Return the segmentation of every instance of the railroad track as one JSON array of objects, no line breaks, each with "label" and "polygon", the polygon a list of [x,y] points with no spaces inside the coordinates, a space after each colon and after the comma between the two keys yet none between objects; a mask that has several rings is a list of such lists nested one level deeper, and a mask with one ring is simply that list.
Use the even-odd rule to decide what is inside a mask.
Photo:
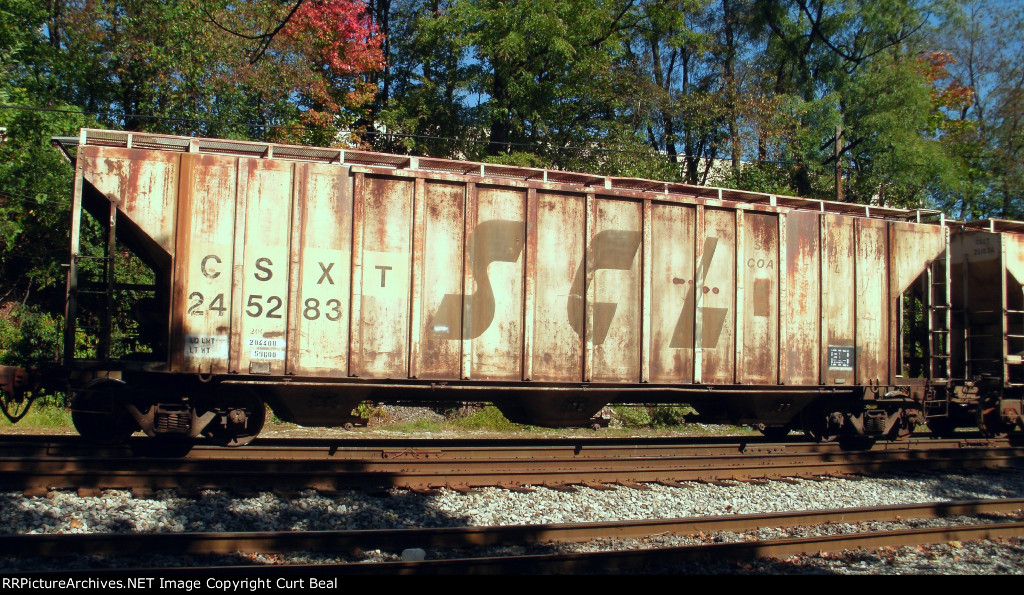
[{"label": "railroad track", "polygon": [[[78,535],[0,535],[0,551],[6,555],[29,556],[110,555],[128,556],[160,554],[227,555],[210,567],[132,568],[134,575],[171,577],[178,575],[240,574],[247,576],[447,573],[452,574],[608,572],[630,572],[659,567],[666,572],[683,564],[709,560],[740,562],[813,553],[989,539],[1024,537],[1024,499],[935,503],[885,507],[601,523],[426,529],[212,533],[94,534]],[[240,565],[237,561],[249,554],[287,555],[297,552],[334,553],[342,559],[318,564]],[[396,552],[412,546],[429,548],[433,559],[415,562],[399,561],[367,562],[360,552],[374,550]],[[767,528],[783,529],[834,524],[833,534],[750,540],[746,535]],[[878,523],[960,517],[940,526],[878,530],[857,530],[856,523]],[[668,535],[690,535],[691,544],[659,548],[656,540],[639,543],[635,540]],[[606,540],[608,545],[600,551],[578,552],[568,544]],[[495,546],[534,546],[524,554],[494,555]],[[721,540],[723,531],[735,534],[735,540],[709,543],[710,534]],[[49,570],[45,574],[52,579],[81,572]],[[91,568],[89,576],[103,575],[104,569]],[[123,574],[124,567],[106,571]],[[33,576],[33,571],[10,575]]]},{"label": "railroad track", "polygon": [[506,440],[475,442],[462,440],[358,441],[269,442],[235,450],[182,444],[178,452],[154,451],[152,441],[142,441],[119,448],[95,449],[75,440],[10,439],[0,442],[0,488],[35,494],[54,489],[78,489],[83,496],[105,489],[128,489],[139,495],[162,489],[193,490],[232,488],[290,490],[314,489],[328,492],[355,488],[373,490],[397,488],[424,490],[442,487],[463,491],[488,486],[525,490],[531,485],[570,490],[574,486],[600,487],[611,484],[642,488],[645,482],[674,486],[689,482],[751,482],[884,472],[1018,467],[1024,459],[1024,447],[1001,440],[961,438],[951,440],[921,439],[895,443],[879,443],[869,450],[845,450],[843,445],[805,442],[777,443],[754,440],[719,440],[708,444],[687,440]]}]

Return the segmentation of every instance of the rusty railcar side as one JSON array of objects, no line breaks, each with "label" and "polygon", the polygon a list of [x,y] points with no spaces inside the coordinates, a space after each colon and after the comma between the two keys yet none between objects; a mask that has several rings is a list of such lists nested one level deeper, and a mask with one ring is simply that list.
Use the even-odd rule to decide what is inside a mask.
[{"label": "rusty railcar side", "polygon": [[[155,270],[153,314],[163,322],[144,363],[117,361],[105,352],[74,364],[104,373],[159,374],[183,394],[203,389],[191,379],[255,389],[282,415],[305,424],[329,425],[347,420],[352,406],[365,399],[414,401],[479,399],[496,401],[511,417],[552,425],[587,423],[607,402],[687,402],[709,417],[784,427],[808,409],[818,424],[848,422],[863,431],[864,400],[893,401],[883,424],[887,430],[949,375],[932,366],[913,370],[904,361],[906,295],[945,258],[949,236],[944,226],[918,223],[913,212],[644,181],[371,153],[84,130],[77,146],[75,234],[81,206],[118,222],[109,228]],[[74,262],[69,277],[69,322],[74,325],[80,289]],[[73,355],[74,326],[69,327],[67,354]],[[943,357],[933,344],[925,358]],[[72,237],[72,256],[78,256],[77,234]]]}]

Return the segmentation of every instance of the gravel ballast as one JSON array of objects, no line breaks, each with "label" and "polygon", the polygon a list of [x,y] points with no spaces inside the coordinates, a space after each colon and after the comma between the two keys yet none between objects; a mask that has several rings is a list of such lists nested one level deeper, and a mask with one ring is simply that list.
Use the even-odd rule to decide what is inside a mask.
[{"label": "gravel ballast", "polygon": [[[694,484],[681,488],[652,485],[650,490],[578,488],[574,493],[538,488],[528,494],[487,487],[468,494],[443,489],[427,496],[395,489],[385,497],[355,491],[327,494],[308,491],[295,496],[281,496],[268,492],[246,498],[219,491],[205,491],[197,498],[180,497],[172,491],[158,492],[154,498],[134,498],[127,491],[109,491],[95,497],[81,497],[71,492],[52,492],[43,497],[26,497],[19,492],[0,494],[0,531],[10,533],[154,532],[319,530],[536,524],[746,514],[819,509],[833,509],[944,501],[1024,497],[1024,474],[1011,471],[870,477],[857,480],[838,479],[725,486]],[[1024,572],[1024,541],[1006,540],[999,542],[975,542],[798,557],[781,561],[722,562],[661,570],[665,572],[742,573],[883,573],[997,574]],[[630,543],[608,542],[561,546],[581,550],[615,547],[660,547],[704,542],[767,539],[824,532],[877,530],[894,525],[861,525],[785,530],[766,528],[753,535],[661,536]],[[186,564],[225,564],[224,558],[152,557],[125,559],[88,557],[71,560],[0,558],[0,571],[58,568],[62,569],[119,566],[147,567]],[[306,554],[287,557],[294,562],[353,560],[331,556]],[[400,560],[402,552],[366,552],[359,560]],[[239,555],[233,564],[279,562],[283,560]],[[487,554],[526,553],[536,548],[496,548]],[[424,547],[426,559],[438,559],[453,554]],[[942,519],[908,524],[947,523]]]}]

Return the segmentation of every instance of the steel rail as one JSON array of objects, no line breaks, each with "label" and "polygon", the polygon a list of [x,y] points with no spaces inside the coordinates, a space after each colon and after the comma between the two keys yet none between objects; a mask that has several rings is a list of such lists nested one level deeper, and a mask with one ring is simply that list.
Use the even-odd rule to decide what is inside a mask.
[{"label": "steel rail", "polygon": [[354,460],[358,461],[401,458],[422,459],[479,460],[524,458],[532,460],[573,457],[641,456],[647,457],[779,453],[827,453],[944,450],[1014,446],[1009,440],[984,438],[977,436],[946,439],[922,438],[893,442],[818,443],[807,441],[773,442],[761,437],[739,438],[629,438],[501,439],[353,439],[259,440],[243,448],[228,448],[205,445],[201,442],[162,442],[147,438],[134,439],[122,446],[96,446],[76,437],[50,437],[0,436],[0,456],[71,457],[91,456],[112,458],[153,457],[224,459],[242,460],[251,459]]},{"label": "steel rail", "polygon": [[783,528],[830,523],[850,523],[992,515],[1024,511],[1024,499],[924,503],[920,504],[741,515],[722,515],[669,519],[504,526],[354,530],[219,532],[50,534],[0,535],[0,554],[23,556],[61,556],[77,554],[135,555],[146,554],[177,554],[286,553],[302,551],[329,552],[353,552],[358,550],[413,547],[452,548],[551,542],[581,542],[598,539],[628,539],[668,533],[681,534],[710,533],[723,531],[744,532],[766,527]]},{"label": "steel rail", "polygon": [[[742,533],[762,528],[784,528],[835,523],[892,522],[903,520],[957,517],[982,517],[1024,511],[1024,499],[932,503],[833,510],[594,523],[424,529],[393,529],[389,530],[217,533],[176,533],[41,535],[0,535],[0,553],[21,557],[30,556],[177,554],[184,555],[315,552],[320,553],[352,553],[360,550],[417,547],[433,549],[481,547],[518,544],[552,544],[607,539],[630,539],[666,534],[708,534],[726,531]],[[1024,536],[1024,522],[993,520],[989,523],[906,530],[857,532],[819,537],[807,537],[584,553],[557,552],[507,557],[469,556],[412,563],[406,562],[304,564],[248,566],[130,569],[136,575],[179,573],[192,574],[215,571],[283,574],[418,573],[560,572],[625,570],[653,564],[675,564],[712,559],[743,560],[858,548],[869,549],[950,541]],[[77,573],[47,571],[48,577]],[[90,576],[105,569],[89,569]]]},{"label": "steel rail", "polygon": [[[974,525],[958,527],[925,528],[888,532],[871,532],[803,538],[788,538],[751,542],[717,543],[675,547],[558,554],[511,556],[411,562],[383,562],[323,566],[305,564],[303,569],[286,567],[288,573],[324,573],[332,575],[365,574],[493,574],[579,573],[584,572],[605,574],[615,571],[652,571],[650,567],[659,567],[668,572],[684,563],[699,563],[709,561],[739,561],[841,551],[858,548],[870,549],[940,543],[954,541],[989,540],[1024,536],[1024,523]],[[264,566],[271,574],[282,574]]]},{"label": "steel rail", "polygon": [[452,488],[586,485],[658,482],[673,485],[679,482],[749,481],[880,472],[1018,467],[1024,459],[1024,447],[1009,446],[990,448],[907,449],[848,452],[827,449],[793,453],[775,448],[739,454],[663,454],[645,457],[636,446],[608,450],[594,456],[578,457],[574,451],[563,449],[561,457],[532,457],[446,458],[441,451],[388,457],[387,451],[369,450],[363,459],[323,459],[320,452],[311,459],[235,459],[114,457],[0,457],[0,488],[34,491],[53,489],[105,490],[216,489],[244,486],[249,489],[315,489],[322,490],[407,488],[411,489]]}]

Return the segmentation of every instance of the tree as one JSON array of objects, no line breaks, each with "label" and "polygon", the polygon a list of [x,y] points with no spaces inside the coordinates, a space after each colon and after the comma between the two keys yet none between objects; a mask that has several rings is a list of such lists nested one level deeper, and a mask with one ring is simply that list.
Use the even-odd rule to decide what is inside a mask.
[{"label": "tree", "polygon": [[645,1],[638,9],[639,17],[626,44],[626,54],[619,71],[620,84],[630,101],[621,106],[620,111],[645,138],[652,149],[664,153],[670,163],[683,162],[685,179],[691,183],[704,182],[722,141],[725,111],[721,108],[722,78],[711,62],[714,41],[712,5],[702,0]]},{"label": "tree", "polygon": [[776,146],[774,162],[791,164],[790,184],[795,194],[832,198],[841,194],[844,200],[900,206],[923,206],[952,163],[940,142],[930,79],[919,58],[928,48],[924,45],[933,8],[930,3],[887,0],[768,0],[759,3],[760,13],[757,20],[767,33],[765,57],[760,60],[760,88],[771,88],[773,103],[788,116],[787,143]]},{"label": "tree", "polygon": [[1021,201],[1023,186],[1021,131],[1024,114],[1024,70],[1019,63],[1018,50],[1024,42],[1024,10],[1012,3],[995,0],[973,0],[963,4],[959,11],[949,17],[933,42],[947,58],[943,61],[940,79],[955,95],[942,109],[948,121],[943,139],[949,150],[959,161],[958,176],[953,187],[936,191],[939,206],[956,217],[966,219],[989,217],[1018,218],[1024,216],[1024,205]]},{"label": "tree", "polygon": [[396,152],[409,151],[413,153],[441,157],[475,158],[483,144],[475,142],[482,139],[472,107],[466,103],[466,94],[470,88],[471,68],[467,60],[469,49],[465,39],[456,34],[452,20],[444,16],[451,8],[451,3],[438,0],[383,0],[375,3],[377,22],[388,28],[384,30],[389,49],[375,106],[376,122],[390,134],[376,144],[377,149]]},{"label": "tree", "polygon": [[470,91],[485,99],[478,106],[479,119],[488,131],[488,153],[492,155],[516,150],[520,145],[540,143],[553,147],[569,146],[595,138],[595,123],[610,117],[608,81],[613,60],[620,48],[620,35],[634,2],[622,0],[603,2],[560,2],[553,0],[534,2],[503,2],[496,0],[462,0],[454,4],[448,12],[436,17],[463,40],[475,62],[470,68]]},{"label": "tree", "polygon": [[[51,136],[77,135],[79,127],[112,127],[153,132],[283,140],[327,144],[359,142],[337,132],[358,122],[375,91],[367,75],[381,67],[380,40],[361,3],[351,0],[298,0],[282,3],[181,0],[50,0],[42,4],[25,0],[3,0],[0,11],[0,126],[7,129],[7,141],[0,146],[0,326],[0,361],[27,363],[28,359],[53,359],[58,341],[58,319],[63,310],[65,272],[59,265],[67,259],[71,167],[49,143]],[[86,218],[81,251],[93,256],[103,254],[102,226]],[[144,277],[148,271],[131,268],[131,274]],[[82,260],[84,271],[97,261]]]}]

